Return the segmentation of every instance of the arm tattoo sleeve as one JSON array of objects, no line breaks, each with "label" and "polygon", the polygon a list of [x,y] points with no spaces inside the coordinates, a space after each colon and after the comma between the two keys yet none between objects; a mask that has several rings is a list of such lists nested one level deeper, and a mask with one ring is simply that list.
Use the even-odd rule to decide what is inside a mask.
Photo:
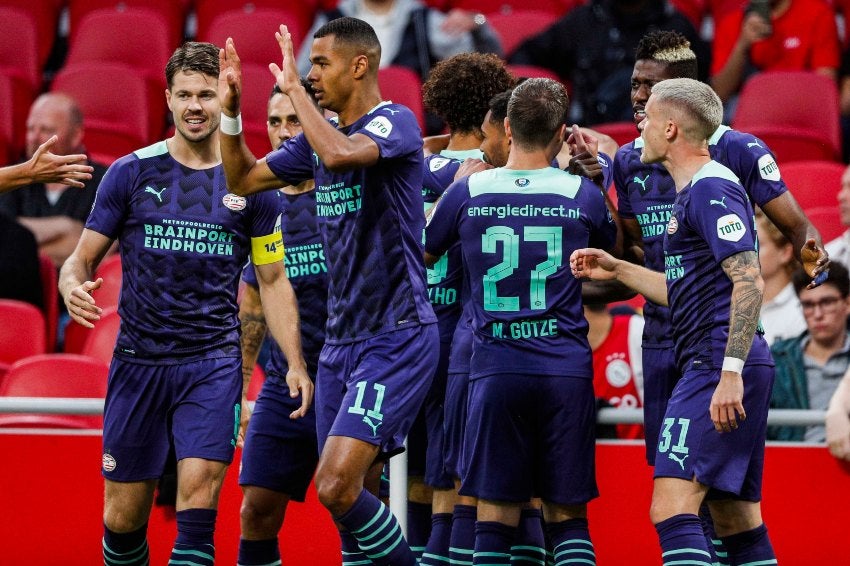
[{"label": "arm tattoo sleeve", "polygon": [[722,268],[733,284],[730,306],[729,337],[727,343],[725,356],[746,360],[750,350],[755,332],[758,326],[762,301],[762,283],[757,253],[753,250],[736,254],[725,259],[721,264]]},{"label": "arm tattoo sleeve", "polygon": [[242,361],[242,367],[243,381],[247,383],[250,378],[266,333],[266,321],[260,309],[259,314],[240,312]]}]

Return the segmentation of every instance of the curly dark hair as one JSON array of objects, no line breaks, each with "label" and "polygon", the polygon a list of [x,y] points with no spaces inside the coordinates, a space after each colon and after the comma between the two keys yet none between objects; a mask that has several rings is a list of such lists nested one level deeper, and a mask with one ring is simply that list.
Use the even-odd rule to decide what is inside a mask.
[{"label": "curly dark hair", "polygon": [[459,54],[439,62],[431,71],[427,80],[423,86],[423,100],[426,108],[444,120],[452,132],[474,132],[478,130],[488,110],[488,103],[493,96],[514,86],[515,80],[505,68],[503,61],[495,55],[472,52]]},{"label": "curly dark hair", "polygon": [[672,78],[685,78],[698,79],[697,57],[691,48],[689,40],[679,32],[666,30],[649,32],[642,37],[636,49],[635,60],[649,59],[666,64],[668,71]]}]

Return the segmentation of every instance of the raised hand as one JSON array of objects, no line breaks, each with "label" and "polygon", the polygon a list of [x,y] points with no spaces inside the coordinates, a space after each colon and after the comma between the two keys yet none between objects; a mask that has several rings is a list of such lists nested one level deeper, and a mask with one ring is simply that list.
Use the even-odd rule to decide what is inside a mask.
[{"label": "raised hand", "polygon": [[70,291],[65,301],[66,308],[72,320],[87,328],[94,328],[93,321],[100,320],[101,308],[97,306],[91,292],[101,287],[103,280],[101,277],[94,281],[87,281]]},{"label": "raised hand", "polygon": [[812,277],[812,281],[807,288],[811,289],[822,283],[828,275],[829,265],[829,258],[827,253],[823,248],[819,247],[814,239],[808,239],[801,250],[801,257],[804,269],[809,276]]},{"label": "raised hand", "polygon": [[573,124],[566,141],[572,156],[577,156],[583,153],[588,152],[596,157],[598,153],[598,140],[593,136],[586,132],[581,130],[578,125]]},{"label": "raised hand", "polygon": [[282,57],[282,63],[280,67],[275,63],[269,64],[269,69],[275,78],[278,86],[284,94],[289,95],[291,90],[301,86],[300,77],[295,60],[292,38],[286,25],[280,24],[280,31],[275,33],[275,36],[281,49]]},{"label": "raised hand", "polygon": [[218,94],[221,101],[223,111],[230,117],[236,117],[240,112],[240,104],[242,88],[241,63],[235,48],[235,45],[232,38],[227,38],[224,48],[219,50],[219,56],[220,70],[218,82]]},{"label": "raised hand", "polygon": [[50,152],[50,148],[58,141],[58,136],[54,135],[38,147],[34,154],[27,163],[34,183],[60,183],[74,187],[81,188],[85,187],[83,181],[90,180],[93,168],[86,164],[87,156],[83,154],[63,155],[56,155]]}]

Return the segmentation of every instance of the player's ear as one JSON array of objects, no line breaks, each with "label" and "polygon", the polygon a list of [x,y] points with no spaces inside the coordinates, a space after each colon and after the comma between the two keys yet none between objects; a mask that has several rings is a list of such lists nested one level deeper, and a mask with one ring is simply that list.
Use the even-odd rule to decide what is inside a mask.
[{"label": "player's ear", "polygon": [[353,61],[353,75],[355,79],[360,79],[364,77],[370,70],[370,66],[368,58],[365,54],[361,54],[356,56]]}]

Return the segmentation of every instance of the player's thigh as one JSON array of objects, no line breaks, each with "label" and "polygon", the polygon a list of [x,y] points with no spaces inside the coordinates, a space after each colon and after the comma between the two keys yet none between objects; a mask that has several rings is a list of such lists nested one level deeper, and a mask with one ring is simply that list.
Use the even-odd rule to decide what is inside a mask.
[{"label": "player's thigh", "polygon": [[175,385],[176,402],[171,415],[173,441],[178,461],[189,458],[217,461],[228,463],[232,460],[240,423],[242,379],[240,358],[211,358],[180,364]]},{"label": "player's thigh", "polygon": [[104,412],[102,470],[104,478],[116,482],[136,482],[158,478],[162,474],[169,450],[169,437],[168,414],[174,402],[172,386],[174,365],[165,366],[141,364],[114,358],[110,366]]},{"label": "player's thigh", "polygon": [[646,452],[648,464],[654,465],[658,441],[668,402],[675,386],[680,376],[676,363],[673,348],[645,348],[642,352],[642,356],[644,372],[644,417]]}]

